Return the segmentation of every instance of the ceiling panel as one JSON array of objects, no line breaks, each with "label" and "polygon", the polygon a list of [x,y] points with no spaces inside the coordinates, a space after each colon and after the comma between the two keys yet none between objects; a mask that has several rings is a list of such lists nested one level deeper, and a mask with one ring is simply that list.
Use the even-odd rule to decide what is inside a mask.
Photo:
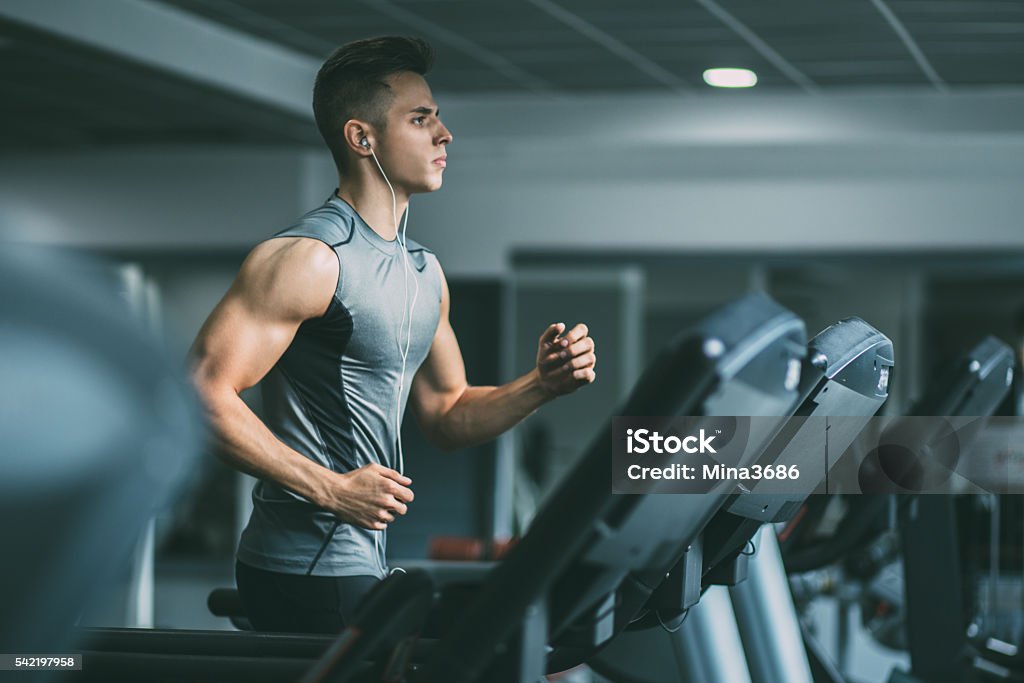
[{"label": "ceiling panel", "polygon": [[943,79],[952,86],[977,85],[1018,85],[1024,82],[1024,2],[951,1],[947,2],[901,0],[892,3],[893,11],[897,13]]},{"label": "ceiling panel", "polygon": [[[525,0],[498,3],[467,0],[396,0],[383,4],[398,13],[374,9],[374,3],[338,3],[331,0],[297,0],[286,4],[270,0],[165,0],[177,6],[318,57],[324,57],[334,46],[356,38],[391,33],[417,33],[431,40],[438,52],[438,66],[431,79],[438,90],[461,92],[529,89],[509,79],[466,68],[480,59],[445,41],[445,31],[463,38],[562,90],[663,90],[665,86],[591,39]],[[899,34],[870,0],[721,0],[713,3],[820,88],[928,85],[930,81]],[[747,67],[758,72],[761,88],[800,88],[800,84],[777,68],[732,27],[698,2],[673,0],[559,0],[555,4],[695,88],[703,88],[701,72],[715,66]],[[1024,2],[975,0],[889,0],[887,5],[943,81],[953,85],[1024,85]]]},{"label": "ceiling panel", "polygon": [[[426,37],[436,49],[437,63],[428,80],[437,93],[511,93],[706,92],[700,74],[709,67],[749,67],[759,74],[758,90],[790,91],[865,88],[1024,86],[1024,2],[1013,0],[886,0],[887,18],[871,0],[586,0],[511,0],[499,3],[476,0],[379,0],[375,2],[323,0],[160,0],[160,7],[171,7],[319,61],[344,42],[377,34],[411,34]],[[171,73],[11,22],[0,22],[0,82],[5,87],[6,105],[0,115],[0,143],[4,148],[45,144],[76,145],[194,140],[254,144],[319,144],[311,119]]]}]

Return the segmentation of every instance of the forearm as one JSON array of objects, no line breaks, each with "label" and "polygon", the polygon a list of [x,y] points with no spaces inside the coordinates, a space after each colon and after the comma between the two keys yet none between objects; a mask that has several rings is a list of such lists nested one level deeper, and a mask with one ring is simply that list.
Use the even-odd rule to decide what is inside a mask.
[{"label": "forearm", "polygon": [[208,419],[216,439],[218,456],[233,467],[258,478],[275,482],[321,507],[328,498],[328,479],[333,473],[281,442],[252,411],[233,390],[201,392]]},{"label": "forearm", "polygon": [[538,377],[538,372],[534,370],[500,387],[488,386],[467,387],[455,404],[438,419],[437,436],[442,445],[450,449],[463,448],[493,439],[517,424],[553,397],[541,387]]}]

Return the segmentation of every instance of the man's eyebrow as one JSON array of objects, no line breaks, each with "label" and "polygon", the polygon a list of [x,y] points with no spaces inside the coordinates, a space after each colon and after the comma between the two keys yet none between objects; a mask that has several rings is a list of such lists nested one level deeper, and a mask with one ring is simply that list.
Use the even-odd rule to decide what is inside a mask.
[{"label": "man's eyebrow", "polygon": [[430,107],[426,106],[420,106],[410,110],[410,113],[416,113],[428,115],[432,114],[439,115],[439,109],[436,110]]}]

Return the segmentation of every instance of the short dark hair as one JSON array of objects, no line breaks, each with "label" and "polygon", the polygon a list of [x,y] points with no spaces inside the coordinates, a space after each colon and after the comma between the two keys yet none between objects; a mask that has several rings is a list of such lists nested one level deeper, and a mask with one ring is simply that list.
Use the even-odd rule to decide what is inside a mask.
[{"label": "short dark hair", "polygon": [[350,118],[364,119],[382,131],[386,126],[386,114],[394,96],[384,78],[399,72],[413,72],[424,76],[433,64],[433,48],[421,38],[396,36],[382,36],[348,43],[336,49],[321,66],[316,78],[313,94],[313,108],[317,126],[341,172],[345,170],[345,154],[344,125]]}]

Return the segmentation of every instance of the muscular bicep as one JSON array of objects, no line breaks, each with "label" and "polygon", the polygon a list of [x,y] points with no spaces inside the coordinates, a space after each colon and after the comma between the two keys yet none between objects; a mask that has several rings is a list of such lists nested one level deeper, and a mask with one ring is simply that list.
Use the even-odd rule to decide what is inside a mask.
[{"label": "muscular bicep", "polygon": [[233,389],[236,393],[255,385],[270,370],[290,343],[301,321],[281,317],[253,305],[244,293],[229,291],[210,316],[198,336],[192,350],[193,374],[199,384]]},{"label": "muscular bicep", "polygon": [[231,390],[237,393],[258,383],[269,371],[285,351],[304,320],[324,314],[336,287],[339,264],[332,250],[320,243],[300,238],[278,244],[274,240],[261,244],[246,259],[234,283],[203,325],[190,352],[193,380],[200,389]]}]

